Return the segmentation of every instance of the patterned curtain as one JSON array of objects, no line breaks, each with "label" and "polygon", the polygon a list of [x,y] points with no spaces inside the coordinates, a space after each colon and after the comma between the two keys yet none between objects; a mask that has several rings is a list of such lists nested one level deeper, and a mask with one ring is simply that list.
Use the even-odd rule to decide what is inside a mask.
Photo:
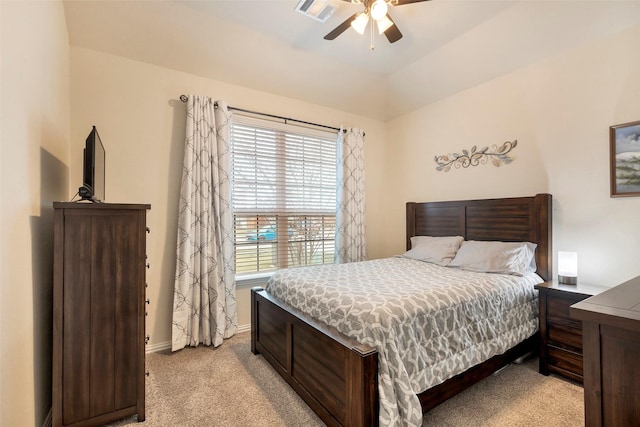
[{"label": "patterned curtain", "polygon": [[233,218],[230,206],[230,182],[229,123],[230,115],[227,105],[207,97],[188,95],[185,148],[178,217],[177,250],[172,331],[172,351],[200,344],[219,346],[223,340],[235,334],[237,328],[233,239]]},{"label": "patterned curtain", "polygon": [[336,263],[343,263],[367,260],[367,255],[365,225],[365,188],[364,165],[364,130],[349,127],[346,132],[340,131],[338,140],[337,195],[338,206],[336,222]]}]

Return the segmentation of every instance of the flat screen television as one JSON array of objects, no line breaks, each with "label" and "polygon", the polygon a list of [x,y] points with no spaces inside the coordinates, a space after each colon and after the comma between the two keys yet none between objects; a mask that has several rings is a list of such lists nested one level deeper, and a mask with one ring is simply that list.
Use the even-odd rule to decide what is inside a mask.
[{"label": "flat screen television", "polygon": [[83,173],[83,184],[79,189],[79,196],[84,200],[90,200],[94,202],[103,202],[105,199],[105,150],[97,130],[94,125],[91,131],[87,137],[84,150]]}]

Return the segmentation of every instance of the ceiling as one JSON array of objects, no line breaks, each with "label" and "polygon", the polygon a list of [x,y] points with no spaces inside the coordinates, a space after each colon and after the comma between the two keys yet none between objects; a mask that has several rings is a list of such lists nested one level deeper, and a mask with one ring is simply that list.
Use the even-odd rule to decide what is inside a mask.
[{"label": "ceiling", "polygon": [[535,1],[437,0],[392,7],[389,12],[405,37],[391,45],[384,36],[375,36],[375,50],[369,50],[370,34],[360,35],[349,29],[333,41],[324,40],[323,36],[363,7],[343,0],[327,0],[338,8],[326,23],[321,23],[295,11],[298,0],[216,0],[198,1],[100,0],[64,0],[70,44],[234,84],[301,100],[381,120],[388,120],[501,75],[640,23],[640,1],[601,1],[557,0]]}]

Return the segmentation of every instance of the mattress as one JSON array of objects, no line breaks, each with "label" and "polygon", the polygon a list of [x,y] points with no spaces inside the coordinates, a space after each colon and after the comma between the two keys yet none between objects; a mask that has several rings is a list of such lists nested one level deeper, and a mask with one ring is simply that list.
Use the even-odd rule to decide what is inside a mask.
[{"label": "mattress", "polygon": [[535,333],[538,327],[538,310],[536,284],[543,280],[534,273],[521,276],[471,272],[400,257],[352,263],[293,268],[276,271],[265,288],[273,296],[363,344],[376,348],[378,352],[378,379],[381,426],[421,426],[422,412],[417,394],[439,384],[471,367],[507,350]]}]

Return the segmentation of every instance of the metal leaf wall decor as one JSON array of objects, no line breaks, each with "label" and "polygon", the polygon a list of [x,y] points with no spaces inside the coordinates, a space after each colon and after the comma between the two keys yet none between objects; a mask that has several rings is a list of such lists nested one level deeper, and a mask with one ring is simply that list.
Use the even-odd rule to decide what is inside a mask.
[{"label": "metal leaf wall decor", "polygon": [[508,155],[517,145],[517,140],[504,142],[500,147],[493,145],[489,151],[489,147],[483,147],[477,150],[477,146],[473,146],[470,150],[463,149],[461,153],[452,153],[440,156],[435,156],[434,160],[437,163],[436,170],[441,171],[448,172],[452,166],[456,168],[467,168],[470,166],[476,166],[480,164],[485,164],[490,159],[494,166],[499,167],[503,164],[509,164],[514,160]]}]

